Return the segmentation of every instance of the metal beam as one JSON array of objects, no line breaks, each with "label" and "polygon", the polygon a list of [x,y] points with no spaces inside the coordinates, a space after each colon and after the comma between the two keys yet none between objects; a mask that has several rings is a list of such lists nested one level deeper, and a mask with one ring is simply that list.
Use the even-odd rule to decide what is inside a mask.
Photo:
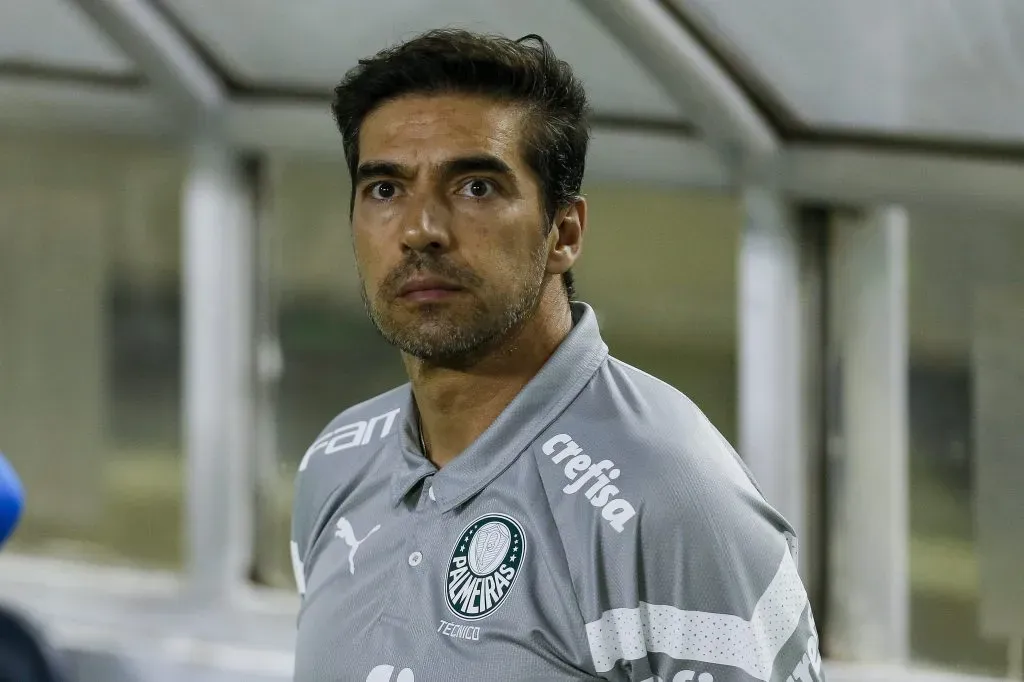
[{"label": "metal beam", "polygon": [[708,53],[699,40],[656,0],[576,0],[638,60],[672,98],[680,104],[710,143],[723,157],[729,166],[744,168],[746,173],[757,173],[768,166],[780,150],[779,140],[771,126],[761,115],[738,86]]},{"label": "metal beam", "polygon": [[169,109],[174,122],[187,136],[192,157],[182,192],[184,347],[183,407],[186,450],[186,519],[188,555],[187,582],[188,596],[205,607],[231,600],[245,581],[252,554],[252,489],[248,455],[251,451],[252,421],[251,351],[252,347],[252,243],[254,228],[250,179],[244,173],[227,131],[229,104],[223,85],[176,30],[145,0],[73,0],[137,64],[152,85],[158,103]]},{"label": "metal beam", "polygon": [[151,84],[164,96],[168,105],[177,109],[176,113],[195,123],[198,116],[205,125],[212,114],[222,111],[227,100],[222,83],[206,66],[179,34],[154,7],[143,0],[73,0],[78,7],[137,64]]},{"label": "metal beam", "polygon": [[835,398],[829,429],[829,459],[832,481],[838,486],[830,496],[829,626],[825,636],[827,650],[838,659],[903,664],[909,659],[909,496],[907,288],[908,268],[908,217],[905,208],[881,207],[835,218],[831,228],[830,261],[830,379]]},{"label": "metal beam", "polygon": [[988,159],[863,147],[820,146],[797,144],[787,148],[770,183],[775,189],[800,198],[852,204],[893,204],[956,208],[966,206],[1018,216],[1024,212],[1024,163],[998,159]]},{"label": "metal beam", "polygon": [[252,385],[254,212],[253,183],[225,139],[198,137],[193,145],[190,170],[184,182],[182,227],[184,264],[182,283],[185,320],[184,339],[184,414],[185,418],[187,526],[190,596],[205,605],[232,598],[246,578],[252,554],[252,477],[250,455],[252,451],[254,390]]},{"label": "metal beam", "polygon": [[[856,205],[900,204],[908,206],[969,208],[1013,216],[1024,215],[1024,162],[1000,159],[861,146],[796,143],[783,149],[771,174],[743,180],[743,186],[757,185],[802,201]],[[96,132],[161,139],[174,130],[159,104],[148,93],[0,79],[0,126],[47,133],[54,130]],[[653,183],[661,186],[733,191],[739,179],[703,141],[660,132],[603,129],[597,125],[587,172],[588,180]],[[325,106],[314,103],[230,102],[225,111],[225,133],[233,146],[251,151],[342,160],[340,139]]]},{"label": "metal beam", "polygon": [[745,188],[743,196],[746,218],[740,238],[738,285],[739,347],[739,452],[751,470],[767,500],[791,523],[800,542],[800,573],[810,588],[813,553],[819,551],[808,528],[810,517],[808,500],[812,426],[808,406],[822,398],[808,375],[814,373],[820,319],[806,320],[811,312],[804,304],[811,294],[803,280],[804,242],[798,211],[780,196],[762,188]]}]

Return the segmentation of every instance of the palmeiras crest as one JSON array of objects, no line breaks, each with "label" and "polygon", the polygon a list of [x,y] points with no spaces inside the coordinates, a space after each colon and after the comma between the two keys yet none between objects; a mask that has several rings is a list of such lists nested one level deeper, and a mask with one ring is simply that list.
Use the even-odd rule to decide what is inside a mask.
[{"label": "palmeiras crest", "polygon": [[521,525],[511,517],[501,514],[487,514],[476,519],[463,530],[453,551],[446,576],[445,595],[449,609],[459,618],[470,621],[482,619],[494,612],[505,600],[516,582],[526,551],[526,541]]}]

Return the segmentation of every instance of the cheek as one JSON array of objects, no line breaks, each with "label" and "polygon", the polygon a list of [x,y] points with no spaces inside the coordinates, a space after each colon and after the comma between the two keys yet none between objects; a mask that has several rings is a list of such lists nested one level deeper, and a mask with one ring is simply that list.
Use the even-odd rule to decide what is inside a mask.
[{"label": "cheek", "polygon": [[381,251],[387,241],[394,232],[394,225],[396,217],[393,210],[387,207],[377,206],[369,207],[361,205],[357,198],[357,202],[350,226],[353,245],[359,255],[368,257]]},{"label": "cheek", "polygon": [[512,283],[522,279],[533,267],[535,248],[514,230],[480,230],[472,239],[473,243],[464,250],[472,268],[485,280],[492,280],[491,284],[503,289],[508,287]]},{"label": "cheek", "polygon": [[353,227],[351,234],[351,239],[353,251],[357,261],[361,262],[365,261],[367,256],[372,250],[369,238],[365,231]]},{"label": "cheek", "polygon": [[467,221],[469,229],[463,231],[465,243],[469,248],[467,250],[479,254],[484,261],[495,266],[521,271],[527,262],[533,263],[541,250],[545,250],[545,242],[540,221],[534,218],[532,212],[516,208],[495,213],[481,210],[481,215],[472,217]]},{"label": "cheek", "polygon": [[368,291],[376,290],[379,280],[383,277],[385,266],[386,253],[380,240],[375,238],[372,231],[353,229],[352,234],[352,244],[354,259],[360,275]]}]

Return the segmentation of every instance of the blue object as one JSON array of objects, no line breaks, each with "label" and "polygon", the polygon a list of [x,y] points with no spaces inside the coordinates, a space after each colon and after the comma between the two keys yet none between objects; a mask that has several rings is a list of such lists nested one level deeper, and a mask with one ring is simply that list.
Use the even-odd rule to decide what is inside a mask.
[{"label": "blue object", "polygon": [[23,486],[16,472],[5,456],[0,452],[0,545],[6,542],[14,530],[21,516],[25,498]]}]

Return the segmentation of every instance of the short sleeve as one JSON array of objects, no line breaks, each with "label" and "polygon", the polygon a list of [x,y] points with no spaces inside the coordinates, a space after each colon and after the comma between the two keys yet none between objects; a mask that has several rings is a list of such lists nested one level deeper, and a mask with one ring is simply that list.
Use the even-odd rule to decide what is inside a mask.
[{"label": "short sleeve", "polygon": [[618,537],[603,538],[593,558],[596,570],[589,571],[581,606],[587,619],[586,634],[596,674],[606,679],[627,682],[824,682],[817,633],[807,594],[797,569],[795,536],[786,521],[766,503],[727,444],[708,437],[709,450],[677,456],[666,452],[657,462],[634,525]]},{"label": "short sleeve", "polygon": [[298,467],[294,480],[289,549],[296,587],[300,596],[304,597],[306,590],[308,557],[316,534],[319,516],[330,492],[336,484],[337,472],[327,471],[334,463],[323,455],[334,438],[347,435],[350,430],[334,428],[344,414],[322,431],[306,451]]},{"label": "short sleeve", "polygon": [[291,519],[289,549],[296,588],[300,597],[304,597],[306,590],[306,560],[312,540],[312,535],[318,511],[313,488],[309,482],[306,467],[309,461],[309,455],[319,443],[319,439],[309,449],[303,458],[295,477]]}]

